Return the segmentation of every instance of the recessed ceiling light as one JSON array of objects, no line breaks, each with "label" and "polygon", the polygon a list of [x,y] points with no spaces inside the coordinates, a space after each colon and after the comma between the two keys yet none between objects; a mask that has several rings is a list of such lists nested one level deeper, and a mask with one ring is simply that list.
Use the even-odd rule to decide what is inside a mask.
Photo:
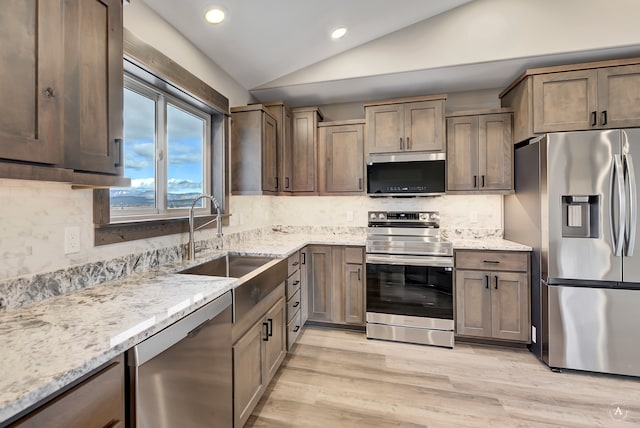
[{"label": "recessed ceiling light", "polygon": [[208,10],[205,15],[205,19],[210,23],[214,24],[218,24],[222,22],[225,18],[225,13],[222,9],[218,8],[213,8],[209,10]]},{"label": "recessed ceiling light", "polygon": [[334,39],[339,39],[343,37],[346,33],[347,31],[346,27],[340,27],[336,29],[331,33],[331,37]]}]

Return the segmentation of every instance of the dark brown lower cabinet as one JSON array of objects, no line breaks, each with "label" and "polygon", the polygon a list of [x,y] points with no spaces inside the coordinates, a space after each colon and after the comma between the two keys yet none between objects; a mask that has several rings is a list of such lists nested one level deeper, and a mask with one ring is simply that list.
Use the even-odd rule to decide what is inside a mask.
[{"label": "dark brown lower cabinet", "polygon": [[21,419],[9,426],[23,428],[41,428],[45,427],[60,428],[85,428],[89,427],[106,428],[124,428],[125,412],[124,407],[125,377],[124,356],[120,355],[109,363],[103,369]]}]

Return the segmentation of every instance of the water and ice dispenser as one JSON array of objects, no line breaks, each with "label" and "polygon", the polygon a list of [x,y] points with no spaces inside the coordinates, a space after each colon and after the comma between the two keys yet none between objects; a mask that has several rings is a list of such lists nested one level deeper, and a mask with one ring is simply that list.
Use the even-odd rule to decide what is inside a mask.
[{"label": "water and ice dispenser", "polygon": [[598,238],[598,230],[599,220],[598,215],[600,207],[600,195],[562,195],[562,237],[583,238]]}]

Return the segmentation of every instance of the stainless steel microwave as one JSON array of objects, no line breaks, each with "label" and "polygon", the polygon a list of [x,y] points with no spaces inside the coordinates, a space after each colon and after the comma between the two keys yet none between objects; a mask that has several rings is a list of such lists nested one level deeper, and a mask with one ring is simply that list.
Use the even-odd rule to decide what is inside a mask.
[{"label": "stainless steel microwave", "polygon": [[367,195],[374,197],[396,197],[429,196],[443,195],[445,191],[446,172],[445,167],[445,153],[400,153],[398,154],[376,154],[367,156]]}]

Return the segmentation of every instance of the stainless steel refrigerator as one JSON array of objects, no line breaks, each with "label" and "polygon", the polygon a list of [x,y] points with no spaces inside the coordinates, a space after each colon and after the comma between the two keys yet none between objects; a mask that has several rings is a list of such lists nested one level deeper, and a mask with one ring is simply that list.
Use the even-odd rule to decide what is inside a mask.
[{"label": "stainless steel refrigerator", "polygon": [[515,194],[505,197],[504,212],[505,238],[532,246],[532,327],[536,330],[531,350],[551,367],[640,376],[640,243],[637,238],[640,231],[637,200],[638,182],[634,169],[634,161],[640,166],[640,129],[573,132],[547,134],[515,150]]}]

